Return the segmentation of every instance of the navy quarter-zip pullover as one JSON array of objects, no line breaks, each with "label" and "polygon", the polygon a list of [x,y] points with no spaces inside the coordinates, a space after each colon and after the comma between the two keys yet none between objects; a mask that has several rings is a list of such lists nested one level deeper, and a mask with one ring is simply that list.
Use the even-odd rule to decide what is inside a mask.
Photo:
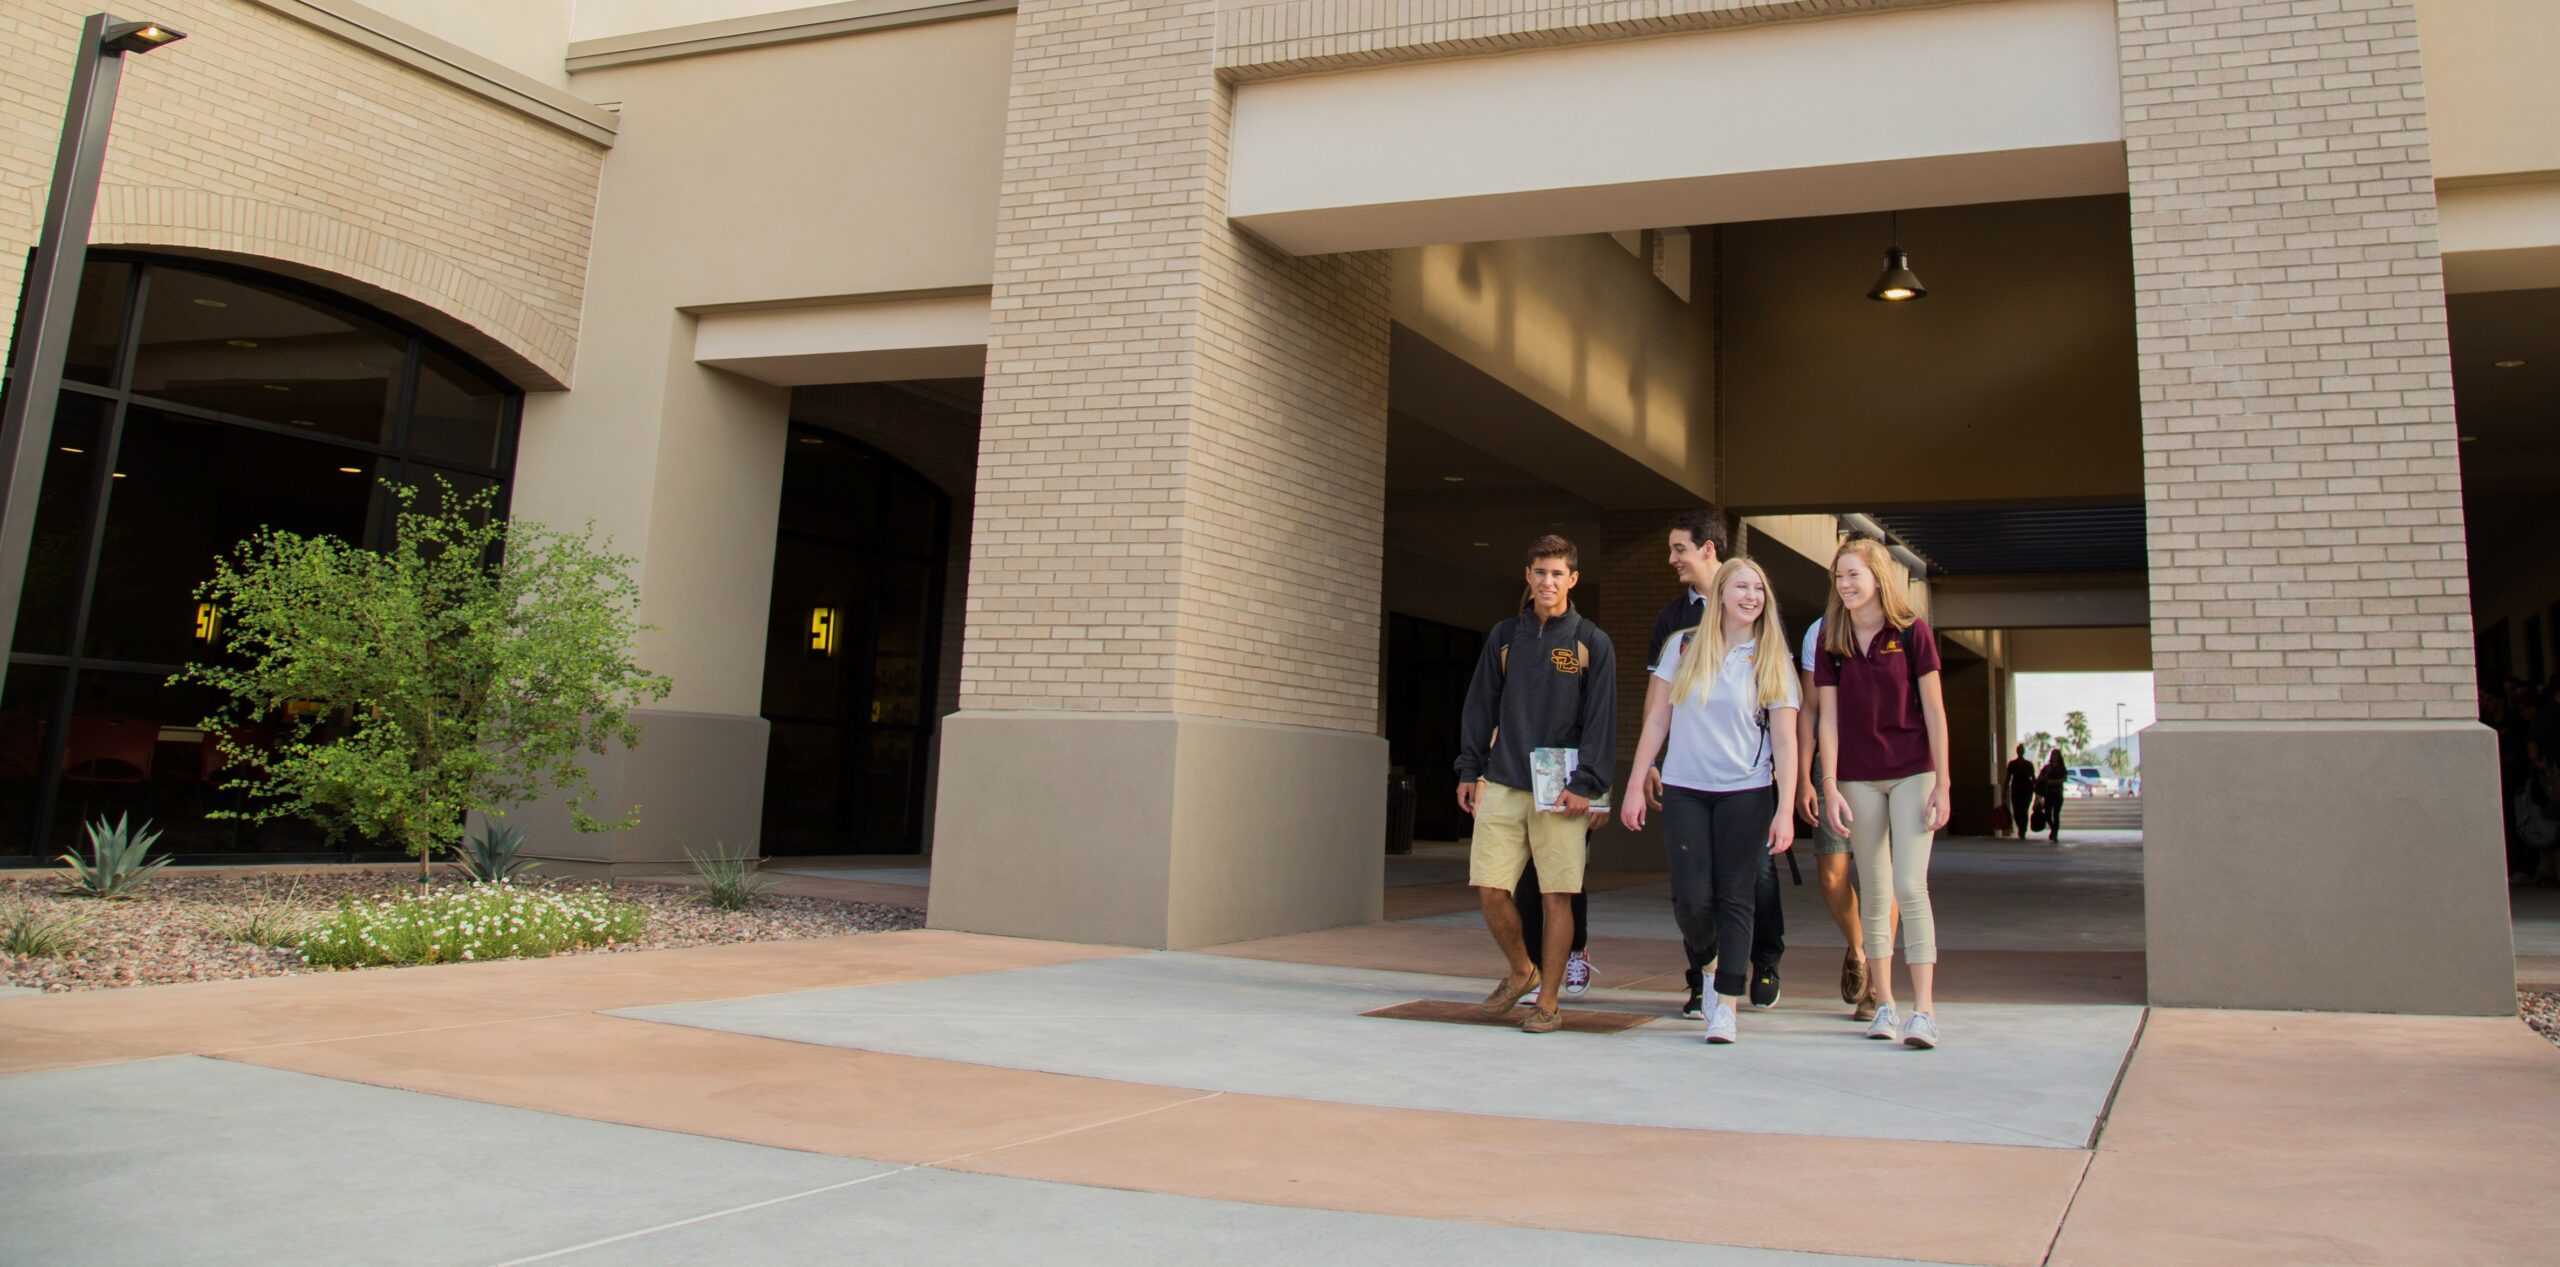
[{"label": "navy quarter-zip pullover", "polygon": [[1496,625],[1488,636],[1469,686],[1462,714],[1461,751],[1454,764],[1461,781],[1485,780],[1520,790],[1532,790],[1530,751],[1540,747],[1570,747],[1578,751],[1578,767],[1566,786],[1576,795],[1596,799],[1613,785],[1616,711],[1614,651],[1608,636],[1569,606],[1560,616],[1542,621],[1532,608]]}]

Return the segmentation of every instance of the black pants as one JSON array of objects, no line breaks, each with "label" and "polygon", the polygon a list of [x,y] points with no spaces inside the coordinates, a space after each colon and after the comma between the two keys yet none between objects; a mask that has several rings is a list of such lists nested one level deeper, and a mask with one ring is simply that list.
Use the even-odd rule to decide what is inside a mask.
[{"label": "black pants", "polygon": [[[1533,962],[1542,961],[1543,952],[1544,910],[1534,859],[1525,866],[1522,877],[1513,890],[1513,897],[1522,927],[1524,944]],[[1571,910],[1574,926],[1571,951],[1586,950],[1588,936],[1587,895],[1581,891],[1571,895]]]},{"label": "black pants", "polygon": [[1710,956],[1716,958],[1715,993],[1732,996],[1745,994],[1752,969],[1772,967],[1783,950],[1783,925],[1774,864],[1767,847],[1777,801],[1774,786],[1720,793],[1665,786],[1662,813],[1675,915],[1694,970]]},{"label": "black pants", "polygon": [[2028,834],[2034,797],[2033,784],[2010,784],[2007,790],[2007,807],[2010,813],[2012,830],[2020,839]]}]

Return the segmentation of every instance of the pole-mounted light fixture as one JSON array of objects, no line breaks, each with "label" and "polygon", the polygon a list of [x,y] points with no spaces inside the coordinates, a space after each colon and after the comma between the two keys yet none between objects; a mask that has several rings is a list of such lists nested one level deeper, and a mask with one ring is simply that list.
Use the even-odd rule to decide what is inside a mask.
[{"label": "pole-mounted light fixture", "polygon": [[162,23],[128,21],[100,12],[83,21],[59,147],[52,171],[42,228],[24,282],[18,337],[12,348],[6,401],[0,401],[0,682],[4,682],[32,542],[35,513],[45,461],[52,448],[56,405],[124,55],[147,52],[185,38],[184,33]]},{"label": "pole-mounted light fixture", "polygon": [[187,38],[186,33],[156,22],[116,22],[106,27],[100,41],[101,51],[111,54],[146,53],[165,45]]},{"label": "pole-mounted light fixture", "polygon": [[1893,215],[1889,247],[1885,254],[1881,273],[1867,294],[1868,299],[1881,302],[1906,302],[1925,298],[1929,292],[1910,268],[1908,256],[1898,242],[1898,210]]}]

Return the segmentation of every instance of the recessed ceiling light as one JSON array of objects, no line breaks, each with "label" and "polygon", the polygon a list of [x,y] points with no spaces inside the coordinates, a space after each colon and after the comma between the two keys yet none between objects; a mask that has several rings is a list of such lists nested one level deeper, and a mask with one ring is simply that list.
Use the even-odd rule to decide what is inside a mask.
[{"label": "recessed ceiling light", "polygon": [[341,473],[356,474],[362,474],[361,468],[352,466],[344,466],[337,468]]},{"label": "recessed ceiling light", "polygon": [[2469,434],[2459,434],[2457,438],[2458,443],[2472,443],[2478,439],[2477,435]]},{"label": "recessed ceiling light", "polygon": [[127,477],[126,473],[122,472],[112,472],[112,478],[117,479],[123,479]]},{"label": "recessed ceiling light", "polygon": [[68,446],[61,446],[60,451],[64,453],[73,454],[83,454],[84,450],[80,448]]},{"label": "recessed ceiling light", "polygon": [[196,305],[210,308],[219,309],[228,307],[227,302],[216,299],[204,297],[196,297],[191,302]]},{"label": "recessed ceiling light", "polygon": [[296,418],[288,420],[289,424],[295,426],[309,428],[317,425],[309,420]]},{"label": "recessed ceiling light", "polygon": [[1459,483],[1464,482],[1465,477],[1461,475],[1444,475],[1441,477],[1444,482],[1455,483]]},{"label": "recessed ceiling light", "polygon": [[805,437],[797,437],[797,442],[804,445],[821,445],[824,443],[822,439],[814,437]]},{"label": "recessed ceiling light", "polygon": [[2492,363],[2495,368],[2508,369],[2523,367],[2528,363],[2522,358],[2505,358],[2496,360]]},{"label": "recessed ceiling light", "polygon": [[279,384],[262,384],[263,389],[267,391],[281,393],[289,392],[292,389],[288,386]]},{"label": "recessed ceiling light", "polygon": [[258,343],[254,340],[234,338],[225,341],[227,345],[234,348],[251,349],[258,347]]},{"label": "recessed ceiling light", "polygon": [[1490,543],[1487,541],[1475,541],[1471,544],[1475,547],[1482,548],[1489,547]]}]

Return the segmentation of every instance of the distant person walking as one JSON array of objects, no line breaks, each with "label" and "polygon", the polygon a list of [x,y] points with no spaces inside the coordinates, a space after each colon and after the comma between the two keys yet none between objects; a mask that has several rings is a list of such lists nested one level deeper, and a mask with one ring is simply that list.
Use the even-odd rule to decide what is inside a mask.
[{"label": "distant person walking", "polygon": [[[1878,541],[1852,537],[1835,553],[1822,656],[1816,662],[1825,798],[1834,829],[1849,837],[1862,889],[1870,896],[1864,914],[1866,963],[1878,1002],[1866,1036],[1928,1050],[1939,1044],[1941,1034],[1934,1013],[1934,969],[1938,956],[1927,874],[1933,836],[1949,819],[1949,749],[1938,652],[1932,632],[1906,599],[1901,573]],[[1902,940],[1913,983],[1913,1012],[1906,1023],[1895,1005],[1891,968],[1894,938],[1889,910],[1879,910],[1875,898],[1889,892],[1899,906]]]},{"label": "distant person walking", "polygon": [[2015,754],[2005,769],[2006,806],[2014,834],[2022,840],[2028,834],[2036,784],[2036,769],[2026,756],[2026,745],[2022,743],[2016,746]]},{"label": "distant person walking", "polygon": [[[1569,604],[1578,578],[1578,553],[1572,542],[1550,533],[1531,545],[1525,570],[1530,593],[1526,609],[1490,630],[1465,697],[1457,771],[1459,807],[1476,818],[1470,856],[1470,883],[1477,887],[1487,926],[1508,964],[1508,973],[1480,1005],[1486,1017],[1502,1017],[1544,982],[1562,982],[1576,925],[1570,898],[1583,887],[1590,804],[1608,791],[1613,774],[1616,708],[1614,655],[1610,639]],[[1542,955],[1533,963],[1513,901],[1513,892],[1534,857],[1544,910]],[[1545,992],[1521,1029],[1534,1034],[1561,1028],[1561,989]],[[1548,808],[1539,808],[1540,791],[1553,794]]]},{"label": "distant person walking", "polygon": [[[1703,623],[1679,637],[1676,653],[1662,656],[1653,674],[1668,689],[1648,695],[1644,727],[1634,756],[1637,769],[1647,769],[1670,741],[1662,772],[1662,816],[1675,913],[1685,944],[1715,946],[1714,1005],[1708,1010],[1705,1041],[1723,1045],[1737,1040],[1737,1007],[1749,986],[1758,890],[1767,860],[1793,843],[1791,807],[1799,689],[1774,597],[1757,563],[1737,557],[1718,567],[1706,591],[1714,598]],[[1620,812],[1629,830],[1643,830],[1647,809],[1644,797],[1630,797]]]},{"label": "distant person walking", "polygon": [[2059,823],[2069,776],[2062,751],[2058,747],[2051,752],[2045,765],[2038,773],[2036,781],[2036,814],[2048,833],[2048,840],[2058,842]]}]

